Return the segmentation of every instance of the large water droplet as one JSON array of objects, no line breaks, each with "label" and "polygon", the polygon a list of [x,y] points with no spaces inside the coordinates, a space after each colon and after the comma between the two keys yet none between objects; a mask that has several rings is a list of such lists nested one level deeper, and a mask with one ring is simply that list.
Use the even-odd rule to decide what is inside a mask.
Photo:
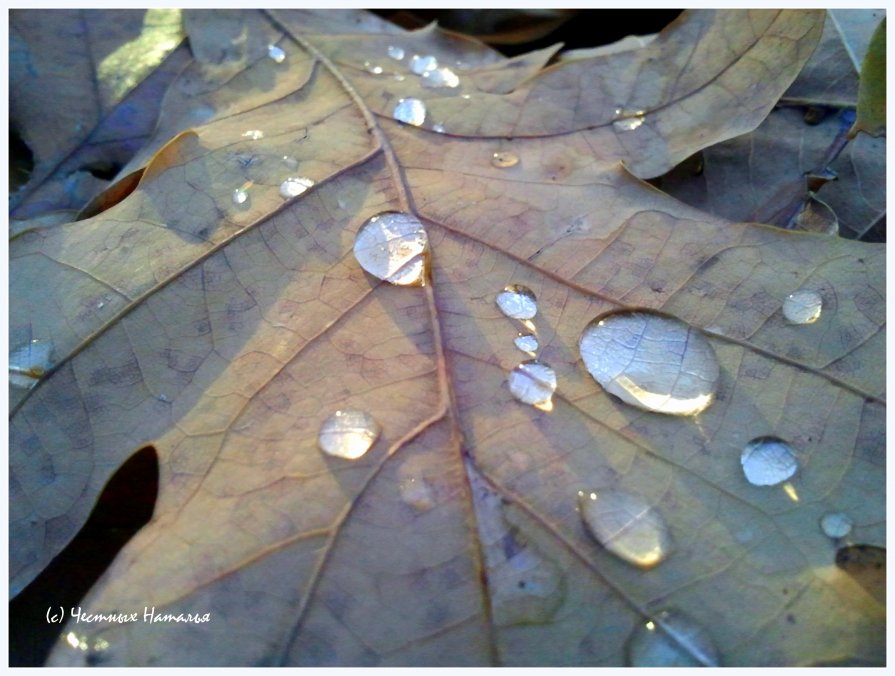
[{"label": "large water droplet", "polygon": [[616,109],[617,119],[613,121],[613,125],[616,130],[623,131],[632,131],[640,127],[645,122],[645,111],[625,112],[620,109]]},{"label": "large water droplet", "polygon": [[499,168],[510,168],[515,166],[519,163],[519,159],[517,155],[511,152],[505,151],[501,151],[497,152],[494,152],[491,159],[492,166]]},{"label": "large water droplet", "polygon": [[533,318],[537,312],[537,304],[536,297],[531,289],[523,285],[514,284],[506,286],[496,297],[496,303],[504,315],[513,319],[526,320]]},{"label": "large water droplet", "polygon": [[635,629],[628,643],[628,657],[630,666],[640,667],[719,666],[718,652],[707,630],[699,623],[680,611],[671,609],[658,612],[654,618]]},{"label": "large water droplet", "polygon": [[378,278],[397,285],[421,286],[425,284],[425,275],[429,252],[428,237],[423,224],[411,214],[396,212],[386,212],[370,218],[358,231],[354,244],[354,255],[364,270]]},{"label": "large water droplet", "polygon": [[671,545],[671,538],[666,524],[660,513],[643,498],[629,492],[618,490],[603,490],[578,493],[579,509],[583,520],[589,531],[600,544],[623,560],[645,569],[651,568],[667,558]]},{"label": "large water droplet", "polygon": [[298,196],[314,185],[314,180],[304,177],[289,177],[281,183],[279,190],[281,196],[286,199]]},{"label": "large water droplet", "polygon": [[814,290],[808,289],[801,289],[787,296],[783,304],[783,314],[788,321],[794,324],[809,324],[813,323],[820,317],[822,309],[822,297],[820,293]]},{"label": "large water droplet", "polygon": [[450,68],[442,67],[424,72],[421,77],[421,83],[423,87],[436,88],[444,87],[451,88],[456,88],[460,83],[459,78]]},{"label": "large water droplet", "polygon": [[508,384],[510,391],[516,399],[523,402],[545,410],[552,408],[552,398],[557,386],[556,372],[548,364],[535,360],[529,360],[520,364],[511,371],[508,378]]},{"label": "large water droplet", "polygon": [[268,46],[268,57],[276,63],[282,63],[285,61],[286,55],[285,51],[278,46],[272,44]]},{"label": "large water droplet", "polygon": [[607,391],[628,403],[646,410],[675,415],[695,415],[706,409],[714,399],[720,373],[719,365],[711,345],[701,333],[681,321],[653,313],[642,311],[612,314],[593,321],[586,327],[579,341],[581,357],[588,371]]},{"label": "large water droplet", "polygon": [[834,513],[826,513],[820,520],[820,525],[822,530],[828,537],[836,539],[844,537],[849,534],[853,526],[852,520],[845,514],[840,512]]},{"label": "large water droplet", "polygon": [[264,138],[264,134],[263,131],[255,129],[257,130],[249,130],[245,131],[242,135],[243,137],[248,138],[252,140],[259,140]]},{"label": "large water droplet", "polygon": [[515,346],[522,351],[532,355],[539,349],[539,343],[537,337],[532,334],[520,334],[514,339]]},{"label": "large water droplet", "polygon": [[411,57],[409,64],[410,70],[417,75],[421,75],[426,72],[434,70],[438,67],[438,63],[436,57],[429,55],[423,56],[415,54]]},{"label": "large water droplet", "polygon": [[405,50],[399,46],[389,45],[387,49],[388,55],[391,58],[399,61],[404,59],[405,55]]},{"label": "large water droplet", "polygon": [[766,436],[754,439],[747,444],[741,455],[741,464],[746,477],[751,484],[759,486],[769,486],[778,484],[788,479],[794,475],[798,465],[794,452],[787,442],[773,436]]},{"label": "large water droplet", "polygon": [[53,349],[53,342],[46,340],[35,339],[13,350],[9,359],[9,372],[10,384],[15,387],[26,389],[33,388],[51,366],[51,357]]},{"label": "large water droplet", "polygon": [[356,459],[361,457],[369,450],[380,434],[380,427],[370,414],[363,411],[353,410],[337,411],[323,422],[319,434],[318,442],[321,449],[327,454],[347,459]]},{"label": "large water droplet", "polygon": [[426,108],[424,103],[419,99],[410,97],[399,100],[394,109],[393,116],[397,121],[416,126],[420,126],[424,123],[426,115]]}]

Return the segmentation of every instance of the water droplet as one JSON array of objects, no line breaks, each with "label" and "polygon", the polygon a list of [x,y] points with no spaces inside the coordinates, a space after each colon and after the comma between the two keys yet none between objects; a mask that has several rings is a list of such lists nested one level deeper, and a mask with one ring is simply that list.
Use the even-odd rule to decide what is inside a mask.
[{"label": "water droplet", "polygon": [[828,537],[836,539],[844,537],[849,534],[852,528],[853,524],[852,520],[844,513],[838,512],[836,513],[826,513],[820,520],[820,525],[822,530]]},{"label": "water droplet", "polygon": [[529,360],[520,364],[511,371],[508,378],[508,383],[510,391],[518,400],[544,410],[552,409],[552,398],[557,386],[556,372],[548,364],[535,360]]},{"label": "water droplet", "polygon": [[751,484],[759,486],[770,486],[778,484],[793,476],[797,469],[797,461],[794,452],[787,442],[772,436],[755,438],[747,444],[741,455],[741,464],[746,477]]},{"label": "water droplet", "polygon": [[232,197],[233,203],[238,206],[247,206],[249,198],[248,188],[247,184],[233,190]]},{"label": "water droplet", "polygon": [[311,179],[304,177],[289,177],[282,182],[279,189],[280,194],[283,198],[288,199],[300,195],[316,183]]},{"label": "water droplet", "polygon": [[652,568],[667,557],[671,544],[670,534],[661,513],[640,496],[622,490],[602,490],[585,493],[578,491],[578,503],[581,516],[589,531],[600,544],[623,560],[644,569]]},{"label": "water droplet", "polygon": [[444,87],[451,88],[456,88],[460,83],[459,78],[450,68],[445,67],[438,68],[424,72],[421,77],[421,83],[423,87],[436,88]]},{"label": "water droplet", "polygon": [[531,334],[524,334],[520,333],[515,339],[514,342],[515,346],[522,351],[532,355],[539,349],[539,343],[537,337]]},{"label": "water droplet", "polygon": [[293,170],[297,168],[299,164],[297,160],[293,157],[287,155],[283,155],[282,160],[283,164],[289,169]]},{"label": "water droplet", "polygon": [[646,410],[675,415],[695,415],[706,409],[713,401],[720,374],[718,361],[708,340],[697,330],[678,320],[645,311],[611,314],[592,321],[584,330],[579,342],[581,357],[589,373],[608,392],[633,405]]},{"label": "water droplet", "polygon": [[241,135],[252,140],[259,140],[264,138],[264,133],[260,130],[247,130]]},{"label": "water droplet", "polygon": [[801,289],[787,296],[783,304],[783,314],[788,321],[794,324],[809,324],[813,323],[820,317],[822,309],[822,297],[820,293],[814,290],[806,289]]},{"label": "water droplet", "polygon": [[373,276],[396,285],[420,286],[424,285],[429,249],[427,233],[422,223],[411,214],[396,212],[385,212],[369,219],[358,231],[354,244],[354,254],[361,267]]},{"label": "water droplet", "polygon": [[86,636],[80,636],[74,632],[68,632],[65,637],[65,643],[75,650],[87,651],[89,646]]},{"label": "water droplet", "polygon": [[272,44],[268,46],[268,57],[276,63],[282,63],[285,61],[286,55],[285,51],[278,46]]},{"label": "water droplet", "polygon": [[44,375],[51,365],[51,357],[53,349],[53,342],[35,339],[17,348],[10,354],[9,365],[9,371],[10,385],[24,389],[29,389],[35,386]]},{"label": "water droplet", "polygon": [[492,166],[499,168],[510,168],[515,166],[519,163],[519,159],[517,155],[511,152],[500,151],[498,152],[494,152],[491,159]]},{"label": "water droplet", "polygon": [[435,504],[435,498],[431,487],[427,481],[421,477],[407,477],[402,480],[399,486],[401,497],[404,503],[420,511],[425,511],[432,508]]},{"label": "water droplet", "polygon": [[438,63],[436,57],[430,55],[422,56],[415,54],[410,59],[409,67],[411,71],[417,75],[421,75],[426,72],[434,70],[438,67]]},{"label": "water droplet", "polygon": [[336,412],[324,421],[321,427],[318,440],[320,448],[327,454],[347,459],[356,459],[361,457],[369,450],[380,434],[380,427],[369,413],[362,411],[354,410],[336,411]]},{"label": "water droplet", "polygon": [[640,127],[645,121],[645,111],[625,112],[620,109],[615,110],[618,119],[613,121],[614,128],[620,131],[631,131]]},{"label": "water droplet", "polygon": [[400,82],[405,80],[406,79],[404,75],[400,74],[395,74],[392,76],[392,80],[393,79]]},{"label": "water droplet", "polygon": [[416,126],[422,125],[426,116],[426,109],[425,105],[420,99],[410,97],[399,100],[394,109],[393,116],[397,121]]},{"label": "water droplet", "polygon": [[640,667],[719,666],[719,659],[716,647],[705,627],[682,612],[674,609],[668,609],[657,613],[654,620],[648,620],[634,631],[628,643],[628,657],[630,666]]},{"label": "water droplet", "polygon": [[404,59],[405,55],[405,50],[399,46],[389,45],[387,49],[388,55],[391,58],[399,61]]},{"label": "water droplet", "polygon": [[536,297],[532,290],[525,286],[516,284],[507,286],[496,296],[496,303],[504,315],[513,319],[526,320],[533,318],[537,312],[537,306]]},{"label": "water droplet", "polygon": [[469,100],[471,99],[471,95],[469,94],[462,94],[461,97],[462,99]]},{"label": "water droplet", "polygon": [[440,124],[434,124],[432,128],[432,130],[436,132],[437,133],[445,133],[445,129],[444,125],[439,123]]},{"label": "water droplet", "polygon": [[365,69],[370,73],[378,75],[383,73],[383,68],[380,66],[371,64],[369,61],[365,61],[364,64]]}]

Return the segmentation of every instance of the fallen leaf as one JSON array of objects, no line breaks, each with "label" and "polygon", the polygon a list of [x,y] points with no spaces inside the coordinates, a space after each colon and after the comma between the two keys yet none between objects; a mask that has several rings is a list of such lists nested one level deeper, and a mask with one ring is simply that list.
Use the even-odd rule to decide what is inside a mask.
[{"label": "fallen leaf", "polygon": [[886,24],[884,16],[871,39],[869,48],[862,64],[858,96],[857,119],[849,135],[853,136],[862,130],[871,136],[879,136],[884,133],[886,122]]},{"label": "fallen leaf", "polygon": [[[450,64],[460,47],[437,34],[301,34],[301,12],[243,15],[259,38],[236,63],[191,63],[166,98],[139,184],[126,198],[84,221],[22,232],[11,245],[11,345],[37,337],[53,340],[56,362],[16,408],[11,419],[10,573],[15,594],[76,534],[109,476],[133,453],[151,444],[159,456],[159,494],[153,518],[128,544],[79,607],[85,613],[136,613],[135,622],[67,623],[49,665],[623,665],[630,633],[671,607],[704,626],[725,665],[800,665],[847,658],[883,664],[885,610],[833,564],[837,547],[817,526],[825,511],[848,512],[860,542],[884,547],[884,252],[882,247],[715,218],[682,204],[630,175],[622,160],[646,177],[760,121],[799,71],[820,34],[820,12],[692,12],[644,48],[550,67],[487,56],[468,71],[457,66],[457,88],[427,88],[387,47],[418,46]],[[576,347],[583,328],[599,314],[636,309],[674,316],[709,343],[721,367],[715,402],[693,418],[642,412],[605,393],[582,367]],[[578,492],[626,490],[660,514],[670,533],[669,557],[647,572],[619,559],[592,539],[577,512]],[[351,254],[356,232],[384,210],[413,213],[427,230],[430,268],[423,287],[394,287],[365,274]],[[559,384],[549,413],[518,402],[506,387],[507,374],[525,358],[512,342],[521,327],[500,312],[494,298],[508,284],[524,284],[537,294],[538,358],[553,367]],[[324,455],[316,445],[321,424],[337,410],[365,410],[382,429],[371,450],[354,461]],[[800,467],[785,488],[753,486],[744,479],[739,455],[750,440],[771,434],[788,441]],[[822,294],[823,311],[813,324],[792,325],[780,310],[788,295],[806,287]],[[396,101],[413,95],[426,103],[428,116],[420,128],[392,120]],[[280,182],[296,174],[314,183],[297,197],[281,197]],[[502,95],[476,86],[482,73],[512,89]],[[281,63],[267,57],[268,43],[286,52]],[[185,623],[152,617],[198,615]],[[617,105],[631,113],[615,126]]]}]

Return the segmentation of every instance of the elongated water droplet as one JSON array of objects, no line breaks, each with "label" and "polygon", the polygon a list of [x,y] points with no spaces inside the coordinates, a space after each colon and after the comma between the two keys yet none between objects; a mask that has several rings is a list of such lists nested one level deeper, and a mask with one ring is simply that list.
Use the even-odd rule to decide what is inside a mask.
[{"label": "elongated water droplet", "polygon": [[297,168],[299,164],[297,160],[293,157],[287,155],[283,155],[282,160],[283,164],[289,169],[293,170]]},{"label": "elongated water droplet", "polygon": [[252,140],[259,140],[264,138],[264,133],[260,130],[248,130],[243,133],[242,136],[248,138]]},{"label": "elongated water droplet", "polygon": [[439,88],[444,87],[451,88],[455,88],[460,85],[459,77],[450,68],[442,67],[424,72],[421,77],[421,82],[422,86],[432,88]]},{"label": "elongated water droplet", "polygon": [[666,524],[659,511],[640,496],[621,490],[601,490],[578,494],[578,505],[583,521],[594,538],[608,550],[623,560],[644,569],[652,568],[666,558],[671,546],[671,538]]},{"label": "elongated water droplet", "polygon": [[522,351],[532,355],[539,349],[539,343],[537,337],[531,334],[520,334],[515,338],[514,342],[515,346]]},{"label": "elongated water droplet", "polygon": [[706,409],[713,401],[720,374],[719,364],[710,344],[701,333],[681,321],[649,312],[635,312],[611,314],[592,321],[585,329],[579,341],[581,357],[588,371],[601,386],[625,402],[646,410],[675,415],[695,415]]},{"label": "elongated water droplet", "polygon": [[436,57],[429,55],[423,56],[415,54],[411,57],[409,64],[410,70],[417,75],[421,75],[426,72],[436,69],[438,67],[438,63]]},{"label": "elongated water droplet", "polygon": [[434,124],[431,129],[437,133],[445,133],[445,128],[443,124]]},{"label": "elongated water droplet", "polygon": [[268,46],[268,57],[276,63],[282,63],[285,61],[286,55],[285,51],[277,45],[272,44]]},{"label": "elongated water droplet", "polygon": [[790,445],[782,439],[770,436],[755,438],[747,444],[741,455],[741,464],[746,477],[751,484],[759,486],[770,486],[778,484],[793,476],[797,469],[798,465],[796,457]]},{"label": "elongated water droplet", "polygon": [[682,612],[674,609],[667,609],[659,612],[651,619],[635,629],[628,643],[628,657],[630,666],[640,667],[719,666],[719,656],[713,641],[705,627]]},{"label": "elongated water droplet", "polygon": [[282,182],[279,189],[280,194],[283,198],[288,199],[300,195],[316,183],[311,179],[304,177],[289,177]]},{"label": "elongated water droplet", "polygon": [[18,388],[27,389],[34,387],[50,367],[53,348],[52,341],[35,339],[13,350],[9,359],[9,376],[11,385]]},{"label": "elongated water droplet", "polygon": [[425,276],[429,252],[428,237],[424,226],[417,218],[410,214],[397,212],[385,212],[369,219],[358,231],[354,244],[354,255],[364,270],[376,277],[396,285],[421,286],[425,284]]},{"label": "elongated water droplet", "polygon": [[372,446],[380,434],[380,427],[370,414],[363,411],[353,410],[337,411],[323,422],[319,434],[318,442],[321,449],[327,454],[347,459],[357,459],[364,455]]},{"label": "elongated water droplet", "polygon": [[370,73],[378,75],[383,73],[383,69],[381,66],[375,65],[368,61],[365,61],[364,64],[365,69]]},{"label": "elongated water droplet", "polygon": [[391,58],[399,61],[404,59],[405,55],[405,50],[399,46],[389,45],[387,49],[388,55]]},{"label": "elongated water droplet", "polygon": [[496,302],[503,314],[512,319],[527,320],[533,318],[537,313],[537,304],[536,297],[531,289],[523,285],[514,284],[506,286],[496,297]]},{"label": "elongated water droplet", "polygon": [[822,297],[820,293],[814,290],[808,289],[801,289],[787,296],[783,304],[783,314],[788,321],[794,324],[809,324],[813,323],[820,317],[822,309]]},{"label": "elongated water droplet", "polygon": [[820,525],[822,530],[828,537],[836,539],[844,537],[849,534],[853,526],[852,520],[845,514],[840,512],[834,513],[826,513],[820,520]]},{"label": "elongated water droplet", "polygon": [[616,130],[623,131],[632,131],[640,127],[645,122],[645,115],[644,111],[626,112],[616,108],[617,119],[613,121],[613,125]]},{"label": "elongated water droplet", "polygon": [[416,126],[420,126],[424,123],[426,115],[426,109],[425,105],[420,99],[410,97],[399,100],[394,109],[393,116],[397,121]]},{"label": "elongated water droplet", "polygon": [[519,163],[519,159],[517,155],[511,152],[505,151],[501,151],[497,152],[494,152],[491,159],[492,166],[499,168],[510,168],[515,166]]},{"label": "elongated water droplet", "polygon": [[87,636],[83,635],[79,635],[75,632],[71,631],[65,635],[65,643],[73,649],[86,652],[89,647]]},{"label": "elongated water droplet", "polygon": [[524,403],[533,405],[544,410],[550,410],[552,406],[552,399],[557,387],[557,381],[555,371],[548,364],[535,360],[529,360],[520,364],[511,371],[508,378],[509,389],[515,398]]}]

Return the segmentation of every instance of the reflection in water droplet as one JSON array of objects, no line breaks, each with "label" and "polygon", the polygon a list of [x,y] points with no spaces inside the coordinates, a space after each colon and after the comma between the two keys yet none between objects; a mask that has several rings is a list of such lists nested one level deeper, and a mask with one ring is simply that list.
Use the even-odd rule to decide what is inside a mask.
[{"label": "reflection in water droplet", "polygon": [[52,341],[35,339],[17,348],[11,352],[9,360],[9,373],[10,385],[24,389],[29,389],[35,386],[44,375],[51,365],[51,356],[54,347]]},{"label": "reflection in water droplet", "polygon": [[422,74],[421,81],[422,86],[432,88],[438,88],[442,87],[455,88],[460,84],[459,78],[450,68],[444,67],[426,71]]},{"label": "reflection in water droplet", "polygon": [[264,138],[264,133],[260,130],[248,130],[241,135],[252,140],[259,140]]},{"label": "reflection in water droplet", "polygon": [[279,190],[281,196],[286,199],[298,196],[314,185],[314,180],[304,177],[289,177],[281,183]]},{"label": "reflection in water droplet", "polygon": [[640,127],[645,122],[645,111],[625,112],[620,109],[615,110],[618,119],[613,121],[613,125],[616,130],[623,131],[631,131]]},{"label": "reflection in water droplet", "polygon": [[741,455],[741,464],[746,477],[751,484],[759,486],[769,486],[778,484],[793,476],[797,469],[797,462],[794,452],[787,442],[775,437],[767,436],[754,439],[747,444]]},{"label": "reflection in water droplet", "polygon": [[852,528],[853,524],[852,520],[844,513],[838,512],[836,513],[828,513],[823,516],[820,521],[821,528],[828,537],[836,539],[844,537],[849,534]]},{"label": "reflection in water droplet", "polygon": [[706,409],[713,401],[720,374],[718,361],[710,344],[701,333],[681,321],[645,311],[611,314],[591,322],[585,329],[579,341],[581,357],[589,373],[609,392],[625,402],[646,410],[675,415],[695,415]]},{"label": "reflection in water droplet", "polygon": [[504,152],[497,152],[493,153],[491,161],[492,166],[499,168],[508,168],[516,166],[519,162],[519,159],[517,155],[511,152],[502,151]]},{"label": "reflection in water droplet", "polygon": [[285,61],[286,55],[285,51],[278,46],[272,44],[268,46],[268,57],[276,63],[282,63]]},{"label": "reflection in water droplet", "polygon": [[628,642],[628,657],[630,666],[641,667],[719,666],[719,659],[716,647],[705,627],[682,612],[671,608],[657,613],[654,620],[649,620],[634,630]]},{"label": "reflection in water droplet", "polygon": [[539,349],[539,343],[537,337],[531,334],[520,334],[515,338],[514,342],[515,346],[522,351],[532,355]]},{"label": "reflection in water droplet", "polygon": [[399,61],[404,59],[405,54],[405,50],[399,46],[389,45],[387,49],[388,55],[391,58]]},{"label": "reflection in water droplet", "polygon": [[368,220],[358,231],[354,244],[354,254],[361,267],[373,276],[396,285],[421,286],[425,284],[425,276],[429,249],[427,233],[422,223],[411,214],[395,212],[384,212]]},{"label": "reflection in water droplet", "polygon": [[536,297],[532,290],[526,286],[513,284],[507,286],[496,296],[496,302],[503,314],[512,319],[527,320],[533,318],[537,312],[537,304]]},{"label": "reflection in water droplet", "polygon": [[235,189],[232,194],[232,200],[235,205],[240,206],[248,206],[249,196],[248,191],[252,184],[251,182],[247,182],[240,187]]},{"label": "reflection in water droplet", "polygon": [[508,378],[509,389],[515,398],[524,403],[533,405],[544,410],[552,409],[552,398],[557,386],[556,372],[548,364],[535,360],[529,360],[520,364],[511,371]]},{"label": "reflection in water droplet", "polygon": [[283,164],[289,169],[293,170],[297,168],[299,164],[297,160],[293,157],[287,155],[283,155],[282,160]]},{"label": "reflection in water droplet", "polygon": [[400,492],[402,500],[404,503],[420,511],[425,511],[432,508],[435,504],[434,494],[430,485],[423,477],[409,477],[404,479],[400,483]]},{"label": "reflection in water droplet", "polygon": [[383,68],[380,66],[371,64],[369,61],[365,61],[364,64],[365,69],[370,73],[378,75],[383,73]]},{"label": "reflection in water droplet", "polygon": [[814,290],[808,289],[801,289],[787,296],[783,304],[783,314],[788,321],[794,324],[809,324],[813,323],[820,317],[822,309],[822,297],[820,293]]},{"label": "reflection in water droplet", "polygon": [[445,133],[445,129],[444,125],[440,124],[434,124],[431,129],[437,133]]},{"label": "reflection in water droplet", "polygon": [[640,496],[621,490],[603,490],[586,493],[578,491],[578,504],[582,519],[593,537],[608,550],[623,560],[645,569],[652,568],[666,558],[670,550],[671,540],[667,526],[659,511]]},{"label": "reflection in water droplet", "polygon": [[87,641],[87,637],[73,632],[69,632],[64,636],[65,643],[75,650],[87,651],[89,646]]},{"label": "reflection in water droplet", "polygon": [[414,54],[410,60],[409,66],[411,71],[417,75],[421,75],[426,72],[436,69],[438,67],[438,63],[436,57],[430,55],[422,56]]},{"label": "reflection in water droplet", "polygon": [[426,109],[425,105],[420,99],[410,97],[399,100],[394,109],[393,116],[397,121],[416,126],[422,125],[425,120],[426,114]]},{"label": "reflection in water droplet", "polygon": [[318,441],[320,447],[326,454],[347,459],[357,459],[364,455],[370,448],[379,436],[381,430],[378,424],[367,412],[355,410],[336,411],[336,412],[324,421],[320,429]]}]

